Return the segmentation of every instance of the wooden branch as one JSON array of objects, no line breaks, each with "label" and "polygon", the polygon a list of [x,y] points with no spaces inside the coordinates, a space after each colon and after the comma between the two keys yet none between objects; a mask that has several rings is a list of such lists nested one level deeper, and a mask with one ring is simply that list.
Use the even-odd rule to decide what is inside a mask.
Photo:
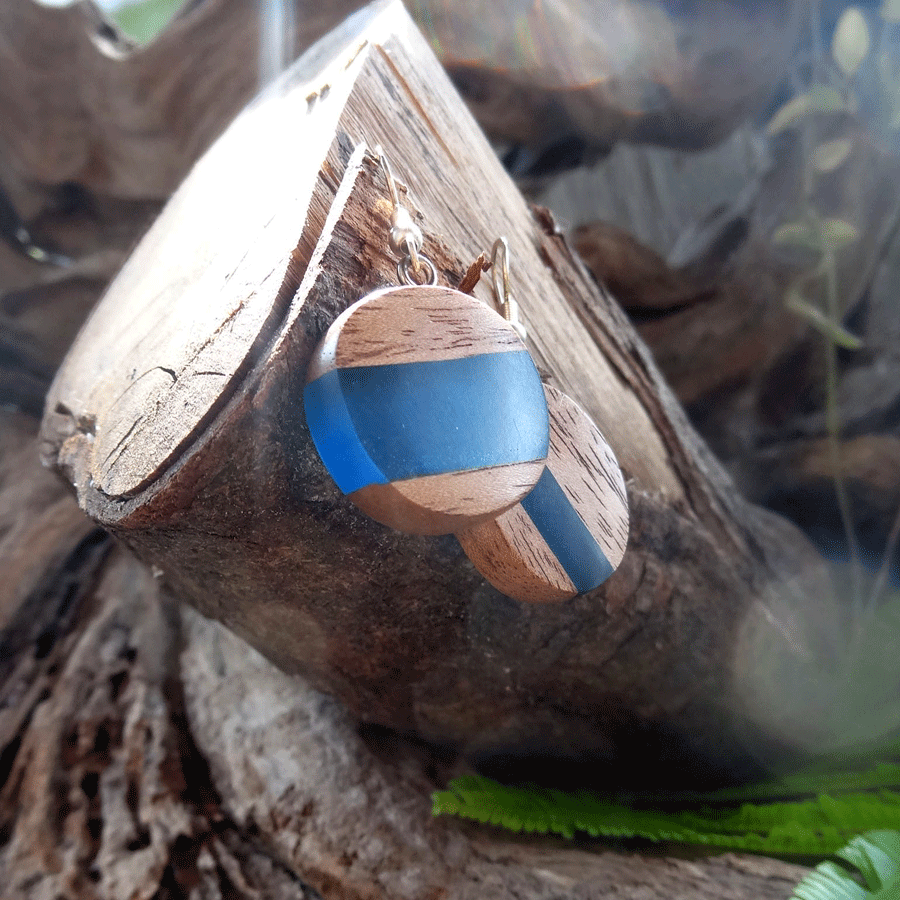
[{"label": "wooden branch", "polygon": [[0,875],[5,900],[197,895],[311,900],[310,884],[326,898],[382,900],[473,897],[489,886],[491,898],[598,900],[614,890],[627,899],[691,896],[703,900],[782,900],[804,870],[781,862],[725,855],[706,863],[564,847],[553,840],[523,840],[432,818],[421,748],[384,734],[361,737],[351,716],[341,706],[274,668],[233,634],[159,593],[160,580],[89,524],[59,481],[39,466],[33,420],[6,411],[0,413],[3,464],[0,468],[0,514],[5,525],[14,513],[17,523],[4,534],[0,555],[5,567],[29,559],[41,573],[16,577],[16,600],[3,593],[4,630],[0,634],[0,752],[5,768],[0,790]]},{"label": "wooden branch", "polygon": [[[741,503],[723,472],[697,439],[629,324],[610,298],[598,291],[546,214],[531,215],[400,5],[368,8],[310,51],[279,85],[247,110],[201,161],[152,228],[82,332],[51,390],[43,433],[47,460],[75,486],[82,508],[163,572],[176,594],[223,621],[281,666],[336,694],[361,717],[489,756],[510,746],[593,754],[620,762],[614,778],[647,781],[649,760],[668,760],[658,771],[667,782],[682,779],[685,755],[710,762],[692,770],[701,781],[744,770],[749,758],[737,732],[758,726],[780,734],[781,722],[742,723],[749,700],[736,668],[748,635],[763,642],[784,625],[785,610],[824,590],[816,557],[799,534]],[[628,479],[633,520],[630,549],[618,573],[599,591],[549,610],[514,604],[482,583],[453,538],[416,538],[388,531],[361,516],[337,491],[312,449],[299,401],[309,355],[328,324],[351,302],[396,277],[387,241],[389,203],[367,145],[384,142],[427,236],[426,247],[445,284],[457,284],[479,253],[503,233],[512,247],[516,290],[539,366],[590,413],[614,449]]]}]

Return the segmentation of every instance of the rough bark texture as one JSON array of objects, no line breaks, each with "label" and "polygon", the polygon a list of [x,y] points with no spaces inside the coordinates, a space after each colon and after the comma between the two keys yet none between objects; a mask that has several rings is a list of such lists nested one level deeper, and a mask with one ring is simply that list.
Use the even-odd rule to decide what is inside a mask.
[{"label": "rough bark texture", "polygon": [[[162,458],[145,435],[143,463],[103,472],[136,490],[131,498],[106,497],[80,480],[81,502],[158,567],[147,569],[92,526],[38,462],[35,413],[51,376],[85,311],[168,192],[244,99],[223,86],[247,58],[227,41],[245,27],[242,3],[199,2],[153,50],[129,54],[83,3],[58,11],[23,2],[2,7],[3,64],[20,75],[0,82],[17,127],[0,131],[3,182],[33,232],[79,260],[72,269],[48,270],[0,246],[3,364],[2,411],[1,558],[3,563],[0,730],[0,880],[12,898],[237,897],[324,897],[695,898],[784,898],[802,872],[796,866],[747,858],[683,859],[569,848],[549,841],[520,841],[428,817],[436,761],[429,750],[370,728],[360,732],[346,709],[254,653],[233,632],[248,636],[285,670],[305,670],[368,717],[463,741],[473,753],[537,734],[540,747],[599,749],[607,760],[639,738],[652,741],[636,772],[670,782],[674,755],[709,775],[701,760],[669,741],[669,725],[696,731],[700,751],[734,765],[733,709],[709,708],[755,625],[782,624],[783,585],[820,584],[815,559],[792,529],[743,503],[692,433],[641,344],[608,297],[595,290],[546,216],[531,216],[497,170],[470,185],[462,223],[444,209],[443,192],[464,180],[465,161],[489,164],[480,136],[452,162],[437,152],[446,182],[404,156],[402,167],[443,275],[457,278],[502,229],[513,244],[524,312],[537,339],[536,354],[556,382],[590,409],[626,463],[635,518],[632,561],[609,590],[570,605],[567,619],[516,605],[483,587],[451,540],[415,540],[379,531],[342,506],[297,427],[296,391],[307,350],[342,305],[392,275],[384,237],[384,196],[353,142],[328,142],[311,214],[264,244],[272,278],[245,282],[265,293],[258,304],[234,290],[229,301],[258,317],[236,343],[232,376],[187,413],[185,440],[166,443]],[[74,437],[68,464],[75,473],[91,416],[61,414],[49,418],[45,454]],[[401,65],[385,28],[386,50],[360,53],[352,77],[396,86]],[[32,45],[39,40],[89,86],[109,67],[102,90],[61,93]],[[377,129],[348,103],[331,127],[363,141]],[[312,592],[308,610],[292,601],[301,546]],[[419,110],[393,130],[415,132],[408,146],[433,145]],[[159,590],[162,580],[233,630],[178,605]],[[179,89],[138,99],[155,66]],[[165,340],[167,316],[185,314],[178,302],[146,311]],[[314,249],[318,254],[304,304],[290,302]],[[249,114],[282,110],[289,94],[272,96]],[[228,191],[245,162],[230,160],[219,188]],[[314,639],[309,610],[324,617],[328,641]],[[210,116],[179,115],[206,98]],[[515,668],[505,672],[501,657],[515,644]],[[127,135],[109,136],[116,120],[132,123]],[[220,40],[203,43],[204,28],[219,28]],[[271,207],[289,218],[292,197]],[[500,728],[484,723],[499,708]],[[272,602],[251,603],[261,589]],[[327,272],[346,272],[338,286]]]},{"label": "rough bark texture", "polygon": [[29,560],[44,570],[9,612],[0,648],[0,764],[0,881],[9,900],[210,897],[283,900],[326,898],[505,898],[596,900],[607,897],[707,900],[783,900],[802,874],[800,867],[769,860],[727,855],[705,860],[569,847],[553,840],[522,840],[429,817],[432,759],[422,748],[380,732],[359,733],[352,717],[337,703],[273,667],[230,632],[159,593],[159,579],[82,518],[72,498],[38,463],[34,420],[5,412],[0,423],[5,446],[16,445],[22,452],[5,454],[0,487],[0,510],[35,528],[52,507],[58,537],[42,546],[23,530],[3,543],[3,560]]}]

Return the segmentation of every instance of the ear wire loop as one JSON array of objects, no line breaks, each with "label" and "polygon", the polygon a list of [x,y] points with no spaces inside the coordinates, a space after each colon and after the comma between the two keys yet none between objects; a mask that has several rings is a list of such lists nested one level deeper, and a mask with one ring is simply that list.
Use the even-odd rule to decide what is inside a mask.
[{"label": "ear wire loop", "polygon": [[[389,237],[389,245],[393,251],[401,257],[397,264],[397,271],[399,282],[411,285],[435,285],[437,281],[437,270],[432,260],[421,252],[424,239],[421,229],[415,224],[409,211],[400,203],[399,194],[393,174],[382,146],[377,144],[373,152],[380,165],[386,181],[392,206],[391,227]],[[424,266],[427,276],[421,281],[416,281],[415,277]]]}]

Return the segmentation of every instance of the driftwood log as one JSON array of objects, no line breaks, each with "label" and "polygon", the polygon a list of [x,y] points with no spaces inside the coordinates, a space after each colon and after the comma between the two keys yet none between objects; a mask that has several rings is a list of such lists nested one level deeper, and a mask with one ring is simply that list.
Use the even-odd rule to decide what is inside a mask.
[{"label": "driftwood log", "polygon": [[[398,6],[370,10],[330,43],[338,65],[322,74],[322,48],[241,119],[198,168],[111,290],[57,379],[41,449],[75,485],[81,505],[152,564],[148,570],[94,529],[37,461],[34,406],[72,327],[153,209],[205,140],[185,134],[162,154],[124,153],[116,182],[117,139],[95,145],[97,165],[62,169],[3,153],[5,184],[32,227],[81,261],[57,274],[0,248],[4,295],[3,336],[19,354],[4,358],[4,400],[25,413],[3,412],[2,555],[5,565],[0,723],[0,879],[10,897],[311,896],[305,882],[329,897],[600,897],[783,898],[801,871],[783,863],[726,856],[704,862],[588,852],[543,841],[518,841],[428,818],[428,797],[438,755],[389,731],[356,728],[356,718],[309,686],[325,686],[362,716],[483,754],[516,748],[590,752],[609,762],[644,745],[629,774],[644,784],[705,780],[745,768],[759,720],[746,677],[753,652],[765,657],[774,633],[798,640],[797,610],[823,586],[816,558],[794,529],[743,502],[692,432],[642,346],[609,297],[595,288],[545,213],[532,215],[498,169]],[[388,133],[443,277],[451,283],[502,229],[512,242],[522,307],[547,376],[587,407],[613,443],[627,472],[634,517],[631,560],[617,585],[555,610],[520,607],[484,587],[451,539],[414,539],[386,533],[344,508],[311,453],[292,388],[302,382],[304,354],[341,306],[390,277],[392,263],[383,241],[386,207],[364,147],[379,128]],[[65,16],[89,79],[95,66],[86,4],[53,12],[28,3],[3,9],[5,34],[30,16]],[[146,318],[117,332],[94,376],[75,364],[97,328],[114,329],[131,310]],[[176,367],[134,404],[122,358],[140,350],[142,365]],[[389,120],[355,102],[367,92],[402,107],[418,95],[427,111]],[[136,442],[112,464],[95,450],[132,414]],[[331,126],[329,139],[294,142],[294,158],[270,139],[313,123]],[[181,396],[194,404],[178,415],[169,385],[205,378],[220,384]],[[174,51],[185,30],[155,49],[182,73],[194,56]],[[217,8],[224,35],[240,4],[208,2],[195,15]],[[187,103],[209,90],[214,71],[183,87]],[[169,599],[169,590],[229,625],[230,631]],[[210,291],[229,251],[222,240],[241,246],[217,291]],[[207,339],[216,364],[186,369]],[[193,317],[193,348],[174,340],[185,317]],[[92,133],[93,118],[78,115],[68,136]],[[294,678],[252,652],[234,632],[249,638]],[[170,254],[141,271],[156,242]],[[28,394],[17,395],[16,372],[28,374]],[[224,121],[198,123],[207,141]],[[442,178],[413,151],[426,147]],[[157,122],[150,114],[143,134],[151,143]],[[341,57],[352,33],[358,52]],[[6,150],[19,136],[0,131]]]},{"label": "driftwood log", "polygon": [[[611,895],[658,900],[784,900],[804,870],[775,860],[725,855],[706,860],[567,847],[553,840],[523,840],[430,817],[428,759],[421,748],[386,734],[359,735],[355,721],[338,704],[270,665],[231,632],[160,594],[158,578],[89,524],[61,483],[38,464],[36,421],[6,410],[0,415],[3,443],[0,495],[6,530],[0,549],[4,571],[15,575],[15,592],[4,591],[4,612],[0,678],[0,882],[7,900],[231,897],[248,900],[476,898],[600,900]],[[12,569],[27,559],[31,572]]]},{"label": "driftwood log", "polygon": [[[518,748],[616,762],[614,779],[714,780],[747,765],[761,747],[740,747],[755,725],[736,666],[752,623],[782,592],[799,577],[817,578],[808,546],[799,535],[742,503],[697,438],[615,303],[596,290],[546,213],[532,214],[502,169],[424,42],[399,7],[359,14],[306,54],[288,76],[243,113],[194,169],[126,265],[72,347],[49,394],[43,433],[46,460],[76,488],[81,508],[159,570],[175,594],[233,629],[280,666],[339,696],[360,718],[489,757]],[[394,280],[394,262],[386,240],[390,204],[369,149],[378,141],[390,147],[392,165],[407,185],[443,283],[458,284],[479,253],[503,233],[514,249],[517,292],[539,367],[593,416],[616,453],[628,480],[633,518],[630,553],[603,591],[550,609],[512,603],[485,585],[451,538],[415,538],[381,528],[364,518],[341,496],[320,464],[305,428],[300,396],[311,351],[334,317],[359,297]],[[484,284],[475,293],[491,302]]]}]

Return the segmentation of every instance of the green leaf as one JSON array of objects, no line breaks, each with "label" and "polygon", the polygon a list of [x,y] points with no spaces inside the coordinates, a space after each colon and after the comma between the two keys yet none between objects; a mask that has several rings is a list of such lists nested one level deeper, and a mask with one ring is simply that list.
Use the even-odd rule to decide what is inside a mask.
[{"label": "green leaf", "polygon": [[885,22],[892,23],[900,22],[900,0],[884,0],[880,12],[881,17]]},{"label": "green leaf", "polygon": [[846,77],[850,78],[856,73],[869,51],[870,45],[869,31],[865,18],[857,7],[852,6],[847,8],[841,16],[835,30],[832,45],[832,54],[836,63]]},{"label": "green leaf", "polygon": [[823,248],[823,237],[821,232],[815,228],[811,222],[805,221],[796,221],[783,224],[776,229],[772,236],[773,242],[780,245],[799,247],[821,252]]},{"label": "green leaf", "polygon": [[123,31],[139,43],[147,43],[157,36],[168,24],[180,7],[184,5],[185,0],[138,0],[140,1],[121,5],[110,13]]},{"label": "green leaf", "polygon": [[846,109],[846,102],[841,93],[831,87],[824,85],[815,85],[808,91],[795,97],[780,108],[769,122],[767,128],[768,134],[775,134],[795,124],[810,114],[817,113],[839,112]]},{"label": "green leaf", "polygon": [[863,877],[864,886],[859,884],[849,872],[831,862],[823,862],[795,888],[792,900],[896,900],[900,895],[900,832],[880,829],[853,838],[847,846],[837,851],[836,855],[856,868]]},{"label": "green leaf", "polygon": [[806,299],[796,287],[788,291],[785,303],[787,308],[804,319],[836,345],[851,350],[860,350],[864,344],[861,339],[847,330],[839,323],[834,321],[828,317],[817,307]]},{"label": "green leaf", "polygon": [[822,224],[822,233],[825,246],[833,252],[839,251],[850,244],[857,242],[860,238],[859,232],[854,225],[844,220],[835,218],[828,218]]},{"label": "green leaf", "polygon": [[852,141],[846,138],[829,141],[817,146],[812,154],[812,163],[814,168],[821,173],[831,172],[843,164],[850,154],[852,147]]},{"label": "green leaf", "polygon": [[875,828],[897,829],[900,825],[900,793],[881,790],[878,794],[852,793],[837,797],[824,795],[812,800],[763,804],[747,803],[735,808],[709,808],[669,810],[635,808],[584,793],[567,794],[559,791],[504,786],[476,775],[455,779],[446,790],[433,794],[434,815],[451,814],[520,832],[555,833],[571,839],[579,831],[595,837],[640,837],[653,841],[667,841],[771,854],[823,856],[835,852],[854,835]]}]

